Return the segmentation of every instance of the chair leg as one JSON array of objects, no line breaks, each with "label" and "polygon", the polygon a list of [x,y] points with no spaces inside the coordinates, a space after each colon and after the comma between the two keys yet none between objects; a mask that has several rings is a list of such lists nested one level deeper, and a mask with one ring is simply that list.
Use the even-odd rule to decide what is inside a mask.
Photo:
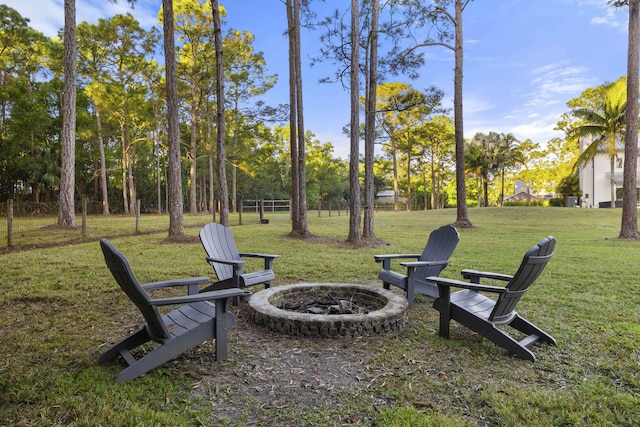
[{"label": "chair leg", "polygon": [[509,325],[515,329],[524,333],[528,335],[536,335],[540,338],[537,340],[556,346],[556,341],[553,337],[542,330],[533,324],[518,315],[514,319]]},{"label": "chair leg", "polygon": [[228,329],[235,325],[235,319],[234,314],[228,311],[228,299],[219,299],[215,300],[216,312],[214,321],[215,335],[215,345],[216,361],[220,361],[226,359],[228,351],[227,349],[228,333]]},{"label": "chair leg", "polygon": [[151,340],[145,328],[140,329],[102,353],[99,358],[99,363],[102,364],[113,360],[119,356],[121,350],[130,350],[139,346]]},{"label": "chair leg", "polygon": [[176,357],[186,350],[177,346],[171,340],[142,357],[126,368],[121,371],[116,378],[116,382],[123,382],[132,380],[171,360],[176,358]]},{"label": "chair leg", "polygon": [[525,360],[529,360],[535,362],[536,358],[534,353],[522,345],[508,334],[487,321],[479,318],[453,305],[451,309],[455,311],[452,318],[468,328],[491,341],[495,344],[505,349],[519,357]]},{"label": "chair leg", "polygon": [[439,326],[439,336],[445,338],[449,338],[450,334],[450,329],[451,313],[452,307],[450,301],[450,294],[449,287],[439,286],[440,297],[434,300],[433,307],[440,313]]},{"label": "chair leg", "polygon": [[415,289],[413,285],[409,279],[407,282],[406,291],[406,295],[408,302],[408,306],[411,307],[414,305],[415,299]]},{"label": "chair leg", "polygon": [[504,348],[522,359],[534,362],[536,361],[536,357],[534,353],[521,345],[509,335],[492,325],[490,325],[492,329],[485,329],[481,335],[493,342],[497,345]]},{"label": "chair leg", "polygon": [[161,345],[142,357],[120,372],[116,379],[117,383],[134,379],[171,360],[175,359],[186,351],[207,340],[213,338],[214,327],[214,319],[201,324],[197,327],[181,335],[167,340]]}]

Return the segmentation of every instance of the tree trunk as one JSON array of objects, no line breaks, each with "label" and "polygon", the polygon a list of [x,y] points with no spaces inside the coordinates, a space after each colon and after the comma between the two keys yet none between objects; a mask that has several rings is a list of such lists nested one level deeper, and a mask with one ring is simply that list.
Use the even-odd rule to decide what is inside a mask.
[{"label": "tree trunk", "polygon": [[393,176],[394,198],[393,197],[394,203],[394,211],[398,212],[400,210],[399,205],[399,184],[397,154],[397,150],[395,141],[392,136],[391,143],[391,150],[392,160]]},{"label": "tree trunk", "polygon": [[377,83],[378,31],[378,22],[380,5],[378,0],[372,0],[371,5],[372,12],[369,47],[370,51],[368,69],[369,67],[369,75],[367,86],[365,117],[365,185],[364,197],[365,199],[364,212],[363,237],[368,238],[375,238],[374,225],[374,202],[375,198],[374,177],[375,131],[375,125],[377,90]]},{"label": "tree trunk", "polygon": [[361,220],[360,216],[361,212],[359,174],[359,51],[358,0],[351,0],[351,52],[350,75],[350,165],[349,169],[350,191],[350,215],[349,232],[347,240],[349,242],[359,244],[361,240],[360,224]]},{"label": "tree trunk", "polygon": [[407,171],[407,211],[412,211],[412,201],[411,180],[411,159],[410,154],[411,153],[407,152],[407,165],[406,163]]},{"label": "tree trunk", "polygon": [[217,0],[211,0],[214,25],[214,38],[216,65],[216,103],[217,151],[217,168],[220,224],[228,226],[229,208],[229,204],[225,160],[225,120],[224,91],[224,70],[222,46],[222,41],[219,6]]},{"label": "tree trunk", "polygon": [[108,200],[107,174],[106,171],[106,159],[103,136],[101,119],[100,110],[96,104],[95,109],[97,130],[97,134],[99,146],[100,162],[100,185],[102,196],[102,201],[103,215],[110,215]]},{"label": "tree trunk", "polygon": [[[192,93],[192,102],[190,114],[190,155],[191,159],[190,172],[190,190],[189,209],[191,215],[197,215],[198,210],[197,209],[197,131],[196,127],[198,104],[198,93]],[[196,92],[196,90],[192,91]]]},{"label": "tree trunk", "polygon": [[[431,205],[432,209],[437,209],[436,194],[436,184],[435,163],[434,159],[435,155],[434,151],[432,148],[431,153],[430,165],[431,169]],[[425,185],[425,192],[426,190],[426,183]]]},{"label": "tree trunk", "polygon": [[303,103],[303,91],[301,67],[301,52],[300,29],[300,0],[294,0],[294,27],[295,39],[294,51],[296,102],[298,158],[298,167],[299,193],[298,228],[295,232],[302,236],[308,236],[306,189],[306,146],[304,126]]},{"label": "tree trunk", "polygon": [[215,186],[214,175],[214,168],[213,163],[214,151],[212,142],[212,126],[210,122],[210,115],[208,111],[206,115],[207,119],[207,139],[211,144],[209,148],[208,158],[209,178],[209,209],[212,215],[212,221],[215,222],[216,220],[216,209],[215,194],[214,190]]},{"label": "tree trunk", "polygon": [[[231,163],[232,167],[231,174],[231,212],[237,213],[237,174],[238,166],[237,162],[232,159]],[[239,109],[239,101],[237,93],[234,99],[234,121],[233,144],[233,157],[237,158],[238,148],[238,140],[239,134],[238,130],[239,124]]]},{"label": "tree trunk", "polygon": [[157,141],[158,136],[154,130],[154,146],[158,147],[158,150],[156,154],[156,158],[157,188],[157,213],[162,215],[162,198],[161,193],[162,171],[161,169],[160,158],[159,141]]},{"label": "tree trunk", "polygon": [[64,27],[64,78],[63,115],[63,125],[61,155],[61,169],[58,225],[76,226],[74,198],[75,184],[75,137],[76,115],[76,15],[75,0],[64,0],[64,7],[65,22]]},{"label": "tree trunk", "polygon": [[129,212],[134,215],[136,214],[137,210],[137,197],[135,184],[133,174],[133,162],[132,147],[130,135],[130,130],[127,122],[125,125],[125,140],[127,148],[127,173],[128,177],[129,197]]},{"label": "tree trunk", "polygon": [[163,16],[164,46],[166,73],[166,91],[168,115],[169,174],[168,184],[169,192],[168,210],[170,219],[169,232],[169,237],[175,237],[184,235],[183,222],[183,206],[181,172],[178,95],[177,90],[177,73],[175,55],[174,19],[173,12],[173,0],[162,0]]},{"label": "tree trunk", "polygon": [[302,84],[300,50],[300,0],[286,0],[289,43],[289,67],[290,89],[290,140],[292,171],[292,205],[291,209],[292,219],[292,233],[301,236],[308,236],[306,193],[306,167],[305,163],[306,151],[303,110]]},{"label": "tree trunk", "polygon": [[457,218],[454,224],[456,227],[463,228],[473,227],[469,219],[468,215],[466,195],[464,151],[463,116],[463,44],[462,17],[462,0],[455,0],[455,58],[454,81],[454,111],[455,143],[456,173]]},{"label": "tree trunk", "polygon": [[124,134],[121,127],[121,135],[120,137],[122,149],[122,157],[121,161],[122,165],[122,187],[123,205],[123,209],[125,214],[130,214],[129,208],[128,189],[127,179],[128,161],[128,148],[125,141]]},{"label": "tree trunk", "polygon": [[296,98],[295,84],[296,80],[295,75],[295,51],[294,28],[295,24],[293,16],[293,7],[292,0],[286,0],[289,47],[289,105],[290,109],[289,113],[290,135],[289,133],[290,143],[291,169],[291,183],[292,187],[291,194],[291,210],[292,232],[299,229],[299,199],[297,196],[299,193],[298,165],[297,159],[298,155],[297,141]]},{"label": "tree trunk", "polygon": [[626,117],[625,150],[623,184],[622,224],[619,238],[640,239],[640,235],[638,231],[637,212],[637,156],[638,128],[639,66],[640,30],[640,0],[629,0],[629,31],[627,77],[627,98]]}]

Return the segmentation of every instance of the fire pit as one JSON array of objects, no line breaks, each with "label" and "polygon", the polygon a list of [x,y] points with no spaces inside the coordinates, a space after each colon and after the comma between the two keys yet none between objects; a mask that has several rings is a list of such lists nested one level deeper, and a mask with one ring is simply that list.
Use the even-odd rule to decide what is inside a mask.
[{"label": "fire pit", "polygon": [[272,287],[253,294],[249,301],[249,316],[253,322],[270,330],[296,336],[315,338],[349,338],[387,333],[400,330],[408,320],[407,299],[386,289],[363,285],[345,284],[304,283]]}]

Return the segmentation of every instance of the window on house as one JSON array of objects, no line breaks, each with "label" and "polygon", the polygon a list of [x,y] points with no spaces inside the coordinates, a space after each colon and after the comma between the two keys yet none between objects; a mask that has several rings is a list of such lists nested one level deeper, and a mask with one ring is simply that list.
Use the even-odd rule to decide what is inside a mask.
[{"label": "window on house", "polygon": [[616,158],[616,168],[620,169],[623,168],[623,159],[621,158]]}]

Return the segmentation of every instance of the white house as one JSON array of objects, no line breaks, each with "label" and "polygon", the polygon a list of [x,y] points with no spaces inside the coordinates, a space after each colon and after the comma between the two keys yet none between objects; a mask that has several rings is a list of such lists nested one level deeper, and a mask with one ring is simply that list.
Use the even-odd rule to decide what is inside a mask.
[{"label": "white house", "polygon": [[[596,155],[594,159],[588,162],[579,169],[579,186],[582,193],[581,205],[584,207],[609,207],[611,200],[611,169],[610,158],[607,153],[601,152]],[[616,145],[617,154],[614,163],[614,174],[616,198],[616,206],[621,206],[623,182],[624,143],[619,141]],[[584,137],[579,140],[581,154],[587,146],[591,144],[594,138],[588,137]]]}]

